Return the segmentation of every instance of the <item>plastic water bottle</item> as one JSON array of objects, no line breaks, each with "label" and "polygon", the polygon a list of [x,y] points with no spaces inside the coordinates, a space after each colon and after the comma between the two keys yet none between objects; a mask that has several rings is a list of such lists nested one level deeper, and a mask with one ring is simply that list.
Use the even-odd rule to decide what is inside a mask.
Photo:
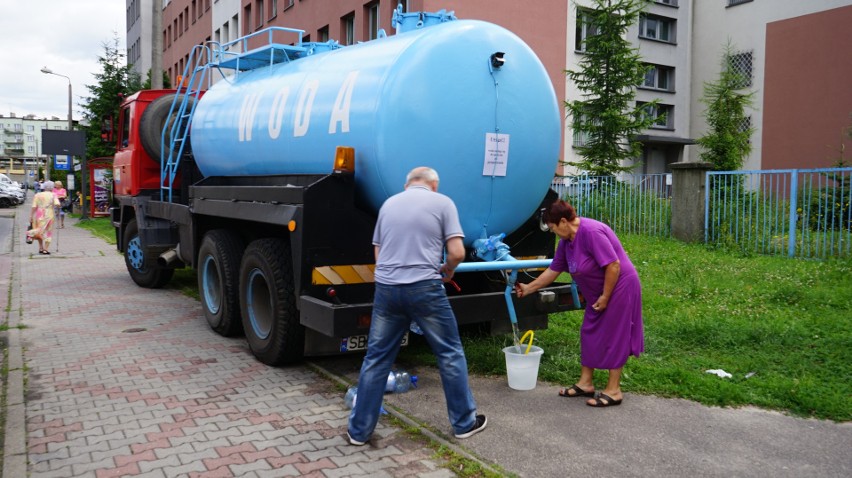
[{"label": "plastic water bottle", "polygon": [[347,390],[345,397],[345,403],[348,408],[351,409],[355,406],[356,400],[357,390],[357,386],[350,386]]},{"label": "plastic water bottle", "polygon": [[413,387],[416,388],[417,381],[417,377],[409,375],[407,371],[401,370],[397,371],[391,370],[389,374],[385,392],[396,393],[404,393],[408,391]]},{"label": "plastic water bottle", "polygon": [[[345,397],[345,404],[349,409],[353,409],[356,403],[357,399],[357,386],[350,386],[347,390]],[[387,415],[388,413],[382,404],[380,407],[380,415]]]}]

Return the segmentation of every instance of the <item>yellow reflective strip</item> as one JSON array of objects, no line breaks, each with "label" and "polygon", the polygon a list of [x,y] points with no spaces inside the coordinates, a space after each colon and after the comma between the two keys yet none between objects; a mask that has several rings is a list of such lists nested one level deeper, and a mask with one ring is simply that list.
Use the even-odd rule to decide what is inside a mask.
[{"label": "yellow reflective strip", "polygon": [[314,268],[312,272],[312,283],[315,285],[331,285],[350,284],[369,283],[374,282],[374,272],[375,265],[348,265],[322,266]]},{"label": "yellow reflective strip", "polygon": [[328,266],[323,266],[314,269],[312,275],[314,285],[315,284],[339,284],[343,283],[343,282],[339,275],[332,270],[332,268]]},{"label": "yellow reflective strip", "polygon": [[362,282],[370,283],[375,281],[374,276],[374,265],[357,265],[353,266],[354,270],[358,273],[362,280]]},{"label": "yellow reflective strip", "polygon": [[339,276],[342,280],[342,282],[347,284],[360,283],[362,282],[360,275],[356,272],[353,266],[330,266]]}]

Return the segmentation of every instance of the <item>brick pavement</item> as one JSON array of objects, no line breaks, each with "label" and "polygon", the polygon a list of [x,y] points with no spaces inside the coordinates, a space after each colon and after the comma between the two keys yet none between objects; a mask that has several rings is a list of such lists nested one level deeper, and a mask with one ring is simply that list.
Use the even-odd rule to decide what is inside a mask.
[{"label": "brick pavement", "polygon": [[380,423],[373,446],[354,447],[347,444],[345,434],[348,413],[340,390],[306,366],[268,367],[254,360],[242,338],[224,338],[209,330],[197,302],[175,290],[147,290],[134,285],[114,247],[66,221],[66,228],[58,230],[59,251],[49,256],[38,256],[36,245],[26,245],[21,238],[25,220],[19,208],[12,265],[11,326],[17,320],[27,328],[10,335],[11,354],[22,350],[26,371],[25,405],[9,411],[12,420],[25,409],[27,450],[11,456],[9,444],[23,438],[13,429],[7,441],[5,477],[25,466],[31,477],[107,477],[130,476],[160,477],[407,476],[441,477],[454,475],[424,444],[414,441],[397,428]]}]

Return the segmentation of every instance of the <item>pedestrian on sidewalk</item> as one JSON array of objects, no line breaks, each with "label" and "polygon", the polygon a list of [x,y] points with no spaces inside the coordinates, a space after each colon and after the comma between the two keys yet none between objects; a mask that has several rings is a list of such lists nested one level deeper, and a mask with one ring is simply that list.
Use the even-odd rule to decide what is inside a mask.
[{"label": "pedestrian on sidewalk", "polygon": [[[451,280],[455,269],[464,257],[463,232],[456,207],[450,198],[438,192],[439,177],[435,170],[427,167],[417,167],[407,175],[404,191],[389,198],[380,209],[373,239],[375,258],[375,294],[366,355],[361,367],[356,401],[349,418],[348,438],[351,445],[365,445],[370,438],[378,421],[384,392],[392,365],[400,349],[403,337],[413,321],[420,327],[437,360],[451,424],[455,438],[467,438],[485,429],[488,419],[477,412],[476,405],[468,381],[468,370],[456,320],[446,295],[443,283]],[[446,246],[446,259],[442,257]]]},{"label": "pedestrian on sidewalk", "polygon": [[[587,400],[587,405],[597,407],[621,405],[623,396],[620,386],[622,370],[630,355],[638,357],[644,349],[641,290],[638,274],[616,235],[609,226],[589,218],[577,216],[573,207],[563,200],[557,200],[543,211],[543,221],[560,239],[552,264],[537,278],[529,284],[517,283],[515,292],[520,299],[550,284],[563,272],[568,272],[585,298],[586,306],[580,333],[581,345],[581,375],[577,383],[568,388],[560,390],[559,395],[565,397],[594,397]],[[593,378],[595,369],[609,369],[609,374],[606,389],[596,394]]]},{"label": "pedestrian on sidewalk", "polygon": [[55,209],[55,216],[59,216],[59,229],[64,228],[65,210],[67,198],[67,190],[63,186],[62,181],[54,181],[54,194],[58,201],[59,205]]},{"label": "pedestrian on sidewalk", "polygon": [[37,240],[39,244],[39,254],[44,255],[50,255],[49,248],[53,235],[55,217],[54,212],[59,203],[53,193],[54,183],[50,181],[45,181],[42,185],[42,190],[33,197],[32,205],[30,213],[30,228],[27,232],[27,243],[30,244],[33,240]]}]

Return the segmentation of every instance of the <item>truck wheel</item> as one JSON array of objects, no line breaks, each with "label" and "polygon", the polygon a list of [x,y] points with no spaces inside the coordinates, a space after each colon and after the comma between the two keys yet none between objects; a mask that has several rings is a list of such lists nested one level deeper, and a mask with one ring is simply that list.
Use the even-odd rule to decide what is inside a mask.
[{"label": "truck wheel", "polygon": [[237,335],[242,331],[242,327],[239,304],[239,268],[244,246],[240,238],[234,233],[224,230],[213,230],[206,234],[199,249],[198,264],[198,288],[204,314],[211,329],[225,337]]},{"label": "truck wheel", "polygon": [[145,256],[145,252],[138,235],[138,226],[135,218],[127,224],[124,235],[125,253],[125,263],[132,280],[139,286],[147,288],[159,288],[168,283],[174,273],[174,269],[168,268],[160,268],[149,264]]},{"label": "truck wheel", "polygon": [[[162,150],[161,146],[162,132],[164,127],[169,126],[169,131],[166,132],[165,143],[165,147],[168,148],[171,140],[170,130],[173,123],[176,115],[168,115],[176,94],[167,94],[156,99],[149,104],[145,109],[140,119],[139,132],[141,143],[145,151],[155,162],[160,163]],[[195,97],[189,97],[187,107],[187,111],[191,110],[195,102]],[[189,141],[186,141],[184,148],[184,153],[188,153],[191,151]]]},{"label": "truck wheel", "polygon": [[266,238],[254,241],[249,245],[244,253],[240,269],[240,300],[243,328],[251,351],[260,361],[268,365],[277,365],[295,362],[302,359],[304,352],[304,328],[299,322],[299,316],[296,306],[292,260],[289,243],[283,240]]}]

